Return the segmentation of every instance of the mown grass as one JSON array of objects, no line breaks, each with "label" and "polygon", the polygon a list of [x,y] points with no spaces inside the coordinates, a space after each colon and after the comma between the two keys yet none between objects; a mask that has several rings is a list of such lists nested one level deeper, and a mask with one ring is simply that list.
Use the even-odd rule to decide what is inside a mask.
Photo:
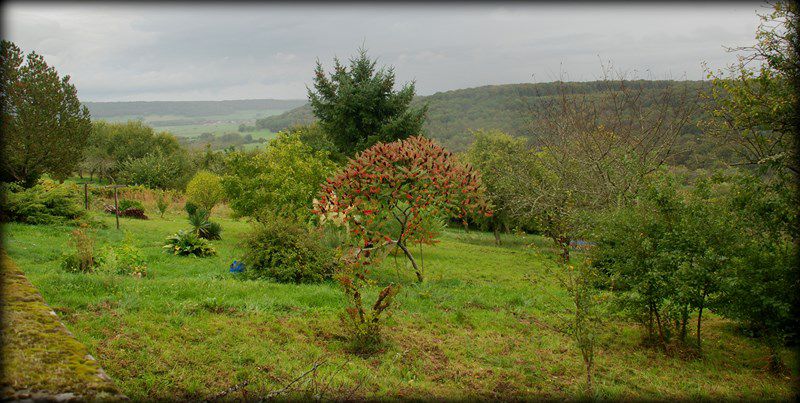
[{"label": "mown grass", "polygon": [[[141,279],[110,275],[65,273],[58,268],[71,227],[10,225],[5,228],[7,251],[79,340],[84,342],[124,393],[134,399],[167,398],[199,399],[213,397],[236,385],[248,384],[227,397],[264,396],[279,389],[323,359],[313,383],[310,376],[295,384],[291,393],[315,392],[322,397],[464,398],[469,397],[502,398],[527,397],[562,398],[581,397],[585,386],[581,358],[568,337],[558,331],[566,295],[546,273],[552,264],[547,255],[548,242],[534,236],[506,236],[504,246],[493,246],[491,234],[447,229],[438,246],[425,248],[423,255],[426,282],[418,285],[402,259],[388,258],[374,274],[376,284],[367,291],[372,299],[381,286],[394,281],[402,286],[385,328],[386,347],[378,354],[364,358],[348,353],[345,334],[338,318],[346,303],[336,283],[298,285],[239,280],[227,271],[230,263],[242,255],[240,243],[249,227],[248,222],[226,218],[224,209],[214,213],[223,228],[222,241],[214,241],[219,256],[202,259],[162,254],[162,238],[188,225],[182,213],[170,211],[163,220],[150,210],[151,221],[121,219],[122,230],[129,231],[148,259],[149,277]],[[704,355],[699,358],[672,356],[641,346],[641,329],[617,318],[600,340],[595,377],[595,394],[604,399],[790,399],[793,382],[786,376],[771,376],[764,371],[767,349],[759,341],[739,336],[731,323],[711,314],[704,327]],[[97,216],[107,227],[95,230],[98,246],[122,242],[125,234],[114,229],[113,216]],[[795,363],[787,350],[786,361]],[[546,279],[534,284],[534,276]]]}]

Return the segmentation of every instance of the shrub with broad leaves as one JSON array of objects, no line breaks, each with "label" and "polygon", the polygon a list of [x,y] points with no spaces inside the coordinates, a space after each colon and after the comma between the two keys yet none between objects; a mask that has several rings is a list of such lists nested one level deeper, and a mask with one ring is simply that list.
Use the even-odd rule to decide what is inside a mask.
[{"label": "shrub with broad leaves", "polygon": [[175,255],[203,257],[208,256],[215,255],[216,251],[213,247],[213,245],[205,239],[199,237],[193,232],[180,230],[175,234],[171,235],[167,238],[163,247],[167,251]]}]

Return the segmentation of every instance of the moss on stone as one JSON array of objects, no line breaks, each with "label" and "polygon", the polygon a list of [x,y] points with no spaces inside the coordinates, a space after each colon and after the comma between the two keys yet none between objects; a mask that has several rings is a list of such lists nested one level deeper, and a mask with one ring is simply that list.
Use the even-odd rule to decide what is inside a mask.
[{"label": "moss on stone", "polygon": [[73,337],[16,265],[5,253],[0,252],[0,265],[2,269],[2,340],[2,385],[4,397],[18,397],[30,394],[37,396],[71,393],[82,398],[91,399],[124,399],[114,384],[88,352],[87,348]]}]

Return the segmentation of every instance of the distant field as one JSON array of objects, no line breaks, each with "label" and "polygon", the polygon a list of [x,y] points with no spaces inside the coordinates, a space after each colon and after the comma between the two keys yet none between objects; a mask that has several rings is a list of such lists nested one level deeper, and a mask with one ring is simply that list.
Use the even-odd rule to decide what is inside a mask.
[{"label": "distant field", "polygon": [[[158,131],[167,131],[178,137],[195,137],[205,133],[210,133],[217,136],[238,131],[240,124],[254,125],[256,119],[277,115],[286,111],[282,109],[268,109],[266,110],[241,110],[227,114],[199,116],[163,115],[121,115],[104,117],[95,120],[104,120],[112,122],[124,122],[130,120],[141,120],[146,124],[152,126]],[[255,138],[271,138],[275,133],[267,129],[253,132],[245,132],[241,135],[251,134]]]}]

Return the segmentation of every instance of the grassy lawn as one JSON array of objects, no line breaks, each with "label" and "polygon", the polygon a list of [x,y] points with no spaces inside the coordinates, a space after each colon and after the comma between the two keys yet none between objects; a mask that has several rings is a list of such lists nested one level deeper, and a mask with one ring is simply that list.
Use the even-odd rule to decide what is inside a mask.
[{"label": "grassy lawn", "polygon": [[[439,245],[424,250],[425,284],[416,284],[402,260],[387,259],[375,275],[377,282],[368,296],[372,301],[381,284],[396,282],[403,286],[386,324],[387,349],[369,358],[348,354],[339,316],[346,303],[335,282],[312,285],[279,284],[265,281],[240,281],[227,271],[229,264],[243,253],[239,245],[250,224],[227,218],[224,210],[214,214],[223,227],[222,241],[214,241],[219,256],[202,259],[162,254],[163,237],[188,226],[183,213],[171,212],[161,220],[151,209],[147,222],[122,218],[121,224],[147,256],[150,276],[142,279],[112,275],[64,273],[59,267],[71,227],[10,224],[5,227],[5,245],[10,255],[78,339],[87,345],[91,353],[127,396],[136,399],[210,398],[247,381],[246,386],[227,395],[233,398],[262,396],[279,389],[322,361],[313,383],[307,377],[293,385],[296,394],[315,390],[324,397],[452,398],[481,396],[486,398],[541,397],[562,398],[580,396],[585,381],[580,357],[569,338],[556,330],[566,297],[555,281],[531,282],[531,276],[545,272],[550,261],[546,256],[546,242],[538,237],[508,236],[503,247],[492,246],[492,234],[447,230]],[[672,356],[640,346],[641,330],[618,319],[601,338],[595,378],[596,393],[603,398],[672,399],[790,399],[793,385],[789,377],[768,375],[764,370],[767,350],[760,342],[738,335],[731,323],[711,314],[704,327],[704,357],[696,358]],[[97,246],[122,242],[126,235],[114,228],[114,217],[96,214],[107,226],[96,231]],[[787,350],[786,362],[795,363]]]}]

